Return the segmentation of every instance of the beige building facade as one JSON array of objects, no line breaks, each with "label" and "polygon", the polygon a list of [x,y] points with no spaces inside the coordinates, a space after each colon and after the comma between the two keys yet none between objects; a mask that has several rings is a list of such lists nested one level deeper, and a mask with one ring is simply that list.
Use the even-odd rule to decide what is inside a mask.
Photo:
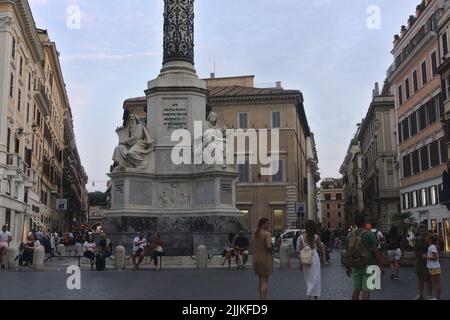
[{"label": "beige building facade", "polygon": [[373,98],[368,110],[367,114],[361,125],[357,138],[361,146],[362,166],[361,172],[364,210],[363,211],[369,219],[371,223],[381,230],[388,232],[391,226],[391,217],[400,211],[399,177],[396,165],[397,161],[397,143],[396,139],[397,123],[394,98],[389,91],[389,83],[380,94],[377,82],[373,91]]},{"label": "beige building facade", "polygon": [[87,208],[87,195],[85,187],[87,177],[79,160],[74,169],[83,178],[78,181],[80,204],[69,221],[65,215],[75,203],[69,201],[67,211],[56,211],[58,200],[67,198],[63,191],[64,162],[64,153],[76,151],[76,143],[68,145],[65,140],[65,120],[71,122],[71,113],[55,45],[49,40],[47,32],[36,28],[28,2],[24,0],[9,1],[1,0],[0,5],[0,174],[2,179],[0,185],[0,224],[6,224],[13,234],[15,243],[22,241],[29,231],[39,229],[65,231],[73,228],[72,224]]},{"label": "beige building facade", "polygon": [[345,211],[345,200],[344,196],[343,183],[342,179],[326,178],[322,180],[320,188],[320,200],[322,220],[322,226],[323,226],[334,232],[345,232],[346,228]]}]

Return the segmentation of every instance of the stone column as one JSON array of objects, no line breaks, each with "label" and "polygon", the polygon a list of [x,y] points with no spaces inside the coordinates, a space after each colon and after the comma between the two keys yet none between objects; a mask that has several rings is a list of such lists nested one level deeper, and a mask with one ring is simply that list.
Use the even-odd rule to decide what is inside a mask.
[{"label": "stone column", "polygon": [[290,249],[288,245],[284,244],[280,246],[280,268],[283,269],[289,269],[290,267]]},{"label": "stone column", "polygon": [[197,259],[196,261],[198,270],[206,270],[207,268],[207,262],[208,258],[207,247],[204,245],[199,245],[197,248]]},{"label": "stone column", "polygon": [[10,247],[8,250],[8,268],[10,269],[14,269],[18,267],[18,260],[15,260],[19,253],[19,252],[18,248],[14,247]]},{"label": "stone column", "polygon": [[44,264],[45,250],[44,246],[41,245],[41,246],[35,248],[33,254],[33,271],[37,271],[39,272],[44,270]]},{"label": "stone column", "polygon": [[164,57],[163,64],[172,61],[184,61],[194,64],[194,0],[164,0],[165,5],[164,6]]},{"label": "stone column", "polygon": [[117,246],[115,250],[115,266],[116,270],[125,270],[125,248],[122,246]]}]

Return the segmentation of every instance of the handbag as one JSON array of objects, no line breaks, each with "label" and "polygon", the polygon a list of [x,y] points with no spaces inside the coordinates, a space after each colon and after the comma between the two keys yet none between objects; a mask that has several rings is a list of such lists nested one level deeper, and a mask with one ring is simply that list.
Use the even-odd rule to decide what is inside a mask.
[{"label": "handbag", "polygon": [[305,244],[302,237],[303,248],[301,249],[299,257],[300,259],[300,263],[303,265],[312,265],[313,261],[313,251],[310,246],[305,245]]}]

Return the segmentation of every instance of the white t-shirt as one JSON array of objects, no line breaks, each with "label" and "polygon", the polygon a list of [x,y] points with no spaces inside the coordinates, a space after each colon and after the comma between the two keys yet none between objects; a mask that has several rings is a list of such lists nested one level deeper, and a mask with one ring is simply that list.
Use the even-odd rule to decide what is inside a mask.
[{"label": "white t-shirt", "polygon": [[9,242],[9,238],[12,237],[11,233],[9,231],[3,232],[1,229],[0,234],[0,242]]},{"label": "white t-shirt", "polygon": [[[144,250],[147,245],[147,241],[144,237],[141,241],[139,237],[135,237],[133,241],[133,252],[135,252],[139,249],[140,249]],[[141,244],[138,244],[139,243]]]},{"label": "white t-shirt", "polygon": [[431,258],[433,257],[433,253],[436,253],[438,257],[438,260],[427,260],[427,268],[430,269],[437,269],[441,268],[439,261],[439,257],[437,247],[434,245],[430,245],[428,249],[427,257]]},{"label": "white t-shirt", "polygon": [[84,246],[85,249],[91,251],[95,251],[96,247],[96,246],[95,242],[90,243],[86,241],[83,246]]}]

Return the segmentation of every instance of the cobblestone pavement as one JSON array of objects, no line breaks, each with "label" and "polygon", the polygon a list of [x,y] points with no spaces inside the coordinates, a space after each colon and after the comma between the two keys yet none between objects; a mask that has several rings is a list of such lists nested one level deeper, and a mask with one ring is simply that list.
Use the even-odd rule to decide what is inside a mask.
[{"label": "cobblestone pavement", "polygon": [[[258,281],[250,267],[243,271],[220,269],[216,268],[205,271],[200,271],[189,269],[165,269],[161,271],[146,269],[139,271],[118,271],[110,270],[103,272],[90,271],[89,268],[82,268],[81,277],[81,290],[68,290],[66,286],[68,275],[64,265],[57,266],[53,265],[50,270],[40,273],[32,272],[25,268],[21,272],[11,271],[0,271],[0,300],[11,299],[36,299],[40,300],[51,299],[65,299],[70,300],[89,299],[162,300],[254,300],[258,298],[257,291]],[[305,288],[303,275],[298,268],[298,262],[293,259],[291,270],[276,269],[274,276],[270,278],[269,299],[274,300],[302,300],[305,296]],[[349,299],[351,292],[351,282],[345,273],[345,269],[339,264],[339,252],[335,250],[332,254],[332,263],[322,269],[322,299],[329,300],[342,300]],[[373,298],[379,300],[411,300],[416,294],[416,277],[412,268],[406,268],[401,269],[401,278],[397,281],[390,280],[388,272],[382,279],[382,290],[374,293]],[[450,260],[441,260],[443,268],[442,284],[443,288],[442,299],[450,299],[450,276]]]}]

